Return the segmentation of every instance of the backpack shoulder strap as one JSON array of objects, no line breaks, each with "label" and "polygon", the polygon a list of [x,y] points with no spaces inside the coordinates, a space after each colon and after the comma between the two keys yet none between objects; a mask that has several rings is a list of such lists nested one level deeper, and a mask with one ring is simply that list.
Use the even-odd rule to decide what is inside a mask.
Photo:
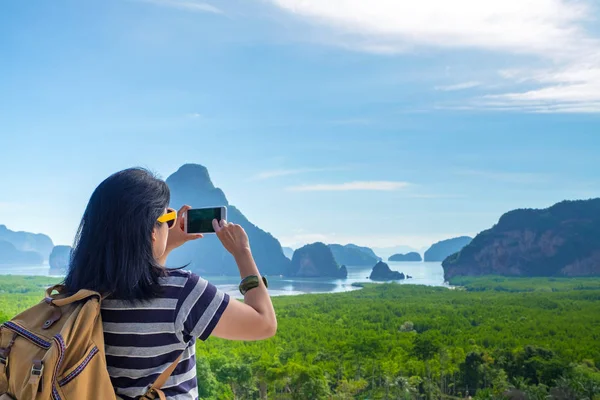
[{"label": "backpack shoulder strap", "polygon": [[166,400],[166,397],[164,393],[161,389],[168,379],[172,374],[182,358],[183,354],[181,354],[164,372],[160,374],[146,394],[143,395],[140,400],[144,400],[148,399],[151,400],[156,398],[156,394],[161,400]]},{"label": "backpack shoulder strap", "polygon": [[92,297],[97,297],[99,301],[100,301],[107,297],[107,295],[102,295],[95,291],[86,289],[82,289],[78,291],[74,294],[70,296],[61,298],[53,298],[52,295],[53,291],[56,291],[60,294],[64,294],[66,290],[65,286],[61,285],[56,285],[49,287],[46,291],[46,302],[54,305],[59,307]]}]

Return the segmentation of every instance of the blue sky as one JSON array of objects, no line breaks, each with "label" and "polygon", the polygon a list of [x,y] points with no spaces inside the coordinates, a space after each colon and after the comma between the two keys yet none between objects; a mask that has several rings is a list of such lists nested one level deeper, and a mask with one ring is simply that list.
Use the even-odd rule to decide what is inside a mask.
[{"label": "blue sky", "polygon": [[48,233],[58,245],[70,243],[90,193],[110,173],[136,164],[150,168],[165,178],[187,161],[207,165],[214,182],[251,220],[292,247],[317,240],[375,246],[411,245],[418,248],[449,236],[476,233],[493,225],[501,214],[513,208],[548,206],[560,200],[600,197],[600,50],[599,7],[593,1],[535,0],[446,1],[338,0],[226,0],[207,2],[187,0],[5,1],[0,6],[0,133],[0,222],[12,229]]}]

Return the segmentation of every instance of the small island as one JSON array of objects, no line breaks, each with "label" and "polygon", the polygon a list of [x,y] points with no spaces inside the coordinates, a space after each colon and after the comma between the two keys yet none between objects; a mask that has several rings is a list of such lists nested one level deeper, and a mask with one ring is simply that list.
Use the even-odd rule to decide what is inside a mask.
[{"label": "small island", "polygon": [[380,261],[374,266],[369,279],[376,281],[385,281],[398,280],[402,280],[407,279],[403,273],[396,271],[392,271],[386,263]]},{"label": "small island", "polygon": [[379,258],[375,255],[371,249],[365,247],[361,247],[351,244],[346,245],[334,244],[329,244],[328,247],[330,248],[336,262],[341,265],[362,266],[370,266],[379,261]]},{"label": "small island", "polygon": [[294,252],[290,267],[289,276],[296,277],[323,277],[345,279],[347,278],[347,268],[344,266],[339,266],[334,257],[330,248],[322,242],[312,243],[298,249]]},{"label": "small island", "polygon": [[395,254],[389,257],[387,261],[396,262],[421,262],[422,258],[420,254],[416,252],[410,252],[406,254]]},{"label": "small island", "polygon": [[65,275],[67,271],[69,266],[72,248],[69,246],[56,245],[53,249],[49,257],[49,262],[50,268],[49,275]]}]

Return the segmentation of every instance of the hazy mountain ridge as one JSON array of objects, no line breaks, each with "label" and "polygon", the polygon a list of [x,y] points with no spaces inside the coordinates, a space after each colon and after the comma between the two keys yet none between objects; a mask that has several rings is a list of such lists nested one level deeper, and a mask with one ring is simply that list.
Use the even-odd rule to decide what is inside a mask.
[{"label": "hazy mountain ridge", "polygon": [[501,217],[496,225],[476,236],[473,241],[459,252],[448,257],[443,263],[445,279],[461,275],[487,275],[491,274],[513,276],[577,276],[600,275],[600,198],[590,200],[564,201],[545,209],[520,209],[508,212]]},{"label": "hazy mountain ridge", "polygon": [[359,266],[371,266],[376,264],[380,260],[371,249],[350,244],[346,245],[334,244],[329,244],[328,246],[331,250],[336,262],[342,265]]},{"label": "hazy mountain ridge", "polygon": [[289,247],[282,247],[282,250],[284,254],[287,258],[291,260],[293,256],[294,250],[293,248]]},{"label": "hazy mountain ridge", "polygon": [[359,246],[351,243],[346,245],[345,246],[345,247],[350,248],[352,248],[360,250],[366,253],[375,259],[380,260],[381,260],[381,257],[376,254],[372,248],[364,246]]},{"label": "hazy mountain ridge", "polygon": [[[0,241],[3,241],[12,244],[14,250],[8,246],[4,245],[3,250],[0,250],[0,264],[3,264],[3,254],[12,254],[15,258],[26,257],[22,260],[34,260],[33,255],[19,255],[13,251],[21,253],[28,253],[33,252],[38,253],[41,257],[41,261],[37,261],[32,264],[41,264],[45,260],[47,260],[54,246],[53,242],[47,235],[43,234],[20,231],[13,231],[9,229],[4,225],[0,225]],[[29,261],[25,261],[25,263],[32,263]]]},{"label": "hazy mountain ridge", "polygon": [[43,257],[38,252],[32,251],[19,251],[11,242],[0,240],[0,266],[14,266],[16,267],[26,265],[41,265],[43,262]]},{"label": "hazy mountain ridge", "polygon": [[449,256],[457,252],[472,241],[472,238],[467,236],[462,236],[460,237],[452,238],[440,241],[432,245],[424,254],[424,261],[427,262],[443,261],[445,259]]},{"label": "hazy mountain ridge", "polygon": [[395,254],[389,257],[387,261],[396,262],[419,262],[423,261],[421,256],[419,253],[415,252],[409,252],[411,253],[401,254]]}]

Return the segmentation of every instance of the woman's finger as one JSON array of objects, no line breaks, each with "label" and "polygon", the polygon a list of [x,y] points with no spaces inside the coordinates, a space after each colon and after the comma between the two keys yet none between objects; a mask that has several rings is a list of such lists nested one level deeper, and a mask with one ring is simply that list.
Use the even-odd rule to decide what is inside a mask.
[{"label": "woman's finger", "polygon": [[185,222],[184,220],[187,214],[186,214],[189,209],[192,207],[188,205],[184,205],[179,209],[177,217],[176,224],[178,224],[181,230],[185,230]]},{"label": "woman's finger", "polygon": [[216,220],[218,219],[213,219],[212,222],[213,229],[214,229],[216,233],[220,232],[222,228],[221,229],[220,223]]},{"label": "woman's finger", "polygon": [[182,218],[185,213],[190,209],[192,208],[192,207],[188,205],[185,205],[181,207],[178,212],[178,218]]}]

